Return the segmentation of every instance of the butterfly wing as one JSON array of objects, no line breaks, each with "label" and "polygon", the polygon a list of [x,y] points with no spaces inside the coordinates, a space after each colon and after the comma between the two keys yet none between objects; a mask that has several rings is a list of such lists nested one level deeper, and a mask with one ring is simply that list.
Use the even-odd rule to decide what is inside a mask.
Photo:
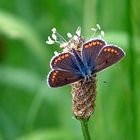
[{"label": "butterfly wing", "polygon": [[95,67],[94,72],[98,72],[116,63],[122,59],[125,55],[124,51],[120,48],[116,46],[112,45],[106,45],[106,46],[102,48],[102,49],[99,53],[95,61]]},{"label": "butterfly wing", "polygon": [[74,56],[70,53],[62,53],[57,56],[54,56],[51,61],[50,65],[52,69],[57,69],[66,71],[70,71],[71,73],[71,71],[75,73],[79,72],[79,69],[76,63],[76,60]]},{"label": "butterfly wing", "polygon": [[58,70],[53,70],[49,73],[48,78],[48,85],[51,87],[58,87],[63,86],[69,84],[70,84],[79,80],[82,78],[80,75],[75,75],[74,73],[66,71]]},{"label": "butterfly wing", "polygon": [[87,42],[83,44],[82,53],[82,57],[84,62],[88,67],[88,68],[92,70],[95,66],[95,62],[94,61],[102,48],[106,45],[106,42],[100,39],[94,39],[92,40]]}]

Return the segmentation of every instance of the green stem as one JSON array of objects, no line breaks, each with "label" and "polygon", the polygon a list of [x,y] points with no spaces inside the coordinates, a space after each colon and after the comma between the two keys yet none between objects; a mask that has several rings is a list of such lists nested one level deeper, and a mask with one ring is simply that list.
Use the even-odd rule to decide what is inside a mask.
[{"label": "green stem", "polygon": [[84,140],[91,140],[90,133],[89,135],[88,122],[87,121],[81,120],[82,132],[83,132]]},{"label": "green stem", "polygon": [[131,95],[130,109],[128,110],[132,111],[129,113],[132,114],[131,119],[131,127],[132,139],[137,139],[137,133],[138,135],[137,128],[137,113],[136,98],[137,100],[135,89],[135,60],[136,59],[135,56],[135,42],[134,38],[135,36],[135,32],[134,27],[136,27],[136,23],[135,19],[136,19],[134,11],[135,11],[134,7],[135,1],[131,0],[128,0],[127,3],[127,18],[128,23],[127,27],[129,47],[130,60],[129,75],[130,75],[129,77],[130,91],[131,93],[130,97]]}]

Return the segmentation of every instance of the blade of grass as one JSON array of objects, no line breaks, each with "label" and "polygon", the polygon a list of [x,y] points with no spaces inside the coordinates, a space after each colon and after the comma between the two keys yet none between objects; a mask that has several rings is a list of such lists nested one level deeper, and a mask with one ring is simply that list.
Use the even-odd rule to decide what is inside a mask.
[{"label": "blade of grass", "polygon": [[134,47],[135,43],[134,38],[135,34],[134,29],[135,25],[134,18],[135,17],[134,12],[133,5],[134,7],[134,1],[132,0],[128,0],[127,3],[127,12],[126,12],[128,24],[127,25],[128,38],[129,46],[128,45],[129,49],[129,53],[130,55],[129,62],[130,60],[129,71],[129,78],[130,94],[130,102],[131,106],[130,104],[131,113],[130,111],[131,117],[131,128],[132,126],[131,130],[132,132],[131,139],[133,139],[137,140],[137,111],[136,113],[137,107],[135,102],[136,100],[135,83],[135,50],[134,52],[135,46]]},{"label": "blade of grass", "polygon": [[[42,43],[41,39],[33,29],[31,26],[30,26],[25,22],[21,20],[17,17],[2,11],[0,11],[0,34],[2,34],[11,39],[17,39],[21,40],[25,43],[27,44],[27,49],[29,49],[36,57],[38,61],[39,59],[40,64],[46,64],[46,54],[45,47],[43,47],[43,41]],[[44,43],[45,45],[45,40]]]}]

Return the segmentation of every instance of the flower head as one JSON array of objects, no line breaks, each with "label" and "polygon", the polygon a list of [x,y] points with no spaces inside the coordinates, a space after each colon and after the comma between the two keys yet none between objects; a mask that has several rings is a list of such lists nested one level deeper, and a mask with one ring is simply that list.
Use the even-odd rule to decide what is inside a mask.
[{"label": "flower head", "polygon": [[49,40],[45,42],[48,44],[52,44],[56,43],[60,44],[60,48],[64,49],[63,50],[63,52],[67,52],[71,50],[73,49],[71,48],[75,48],[77,49],[84,41],[83,37],[81,37],[81,29],[82,28],[78,27],[75,34],[73,36],[72,34],[68,32],[67,35],[68,39],[69,39],[68,41],[63,38],[57,31],[55,27],[54,29],[53,27],[52,32],[51,38],[49,35],[48,39]]},{"label": "flower head", "polygon": [[99,24],[96,24],[97,27],[100,31],[101,29],[101,28]]},{"label": "flower head", "polygon": [[56,33],[56,28],[52,28],[52,32],[55,33]]},{"label": "flower head", "polygon": [[53,33],[52,36],[53,40],[56,41],[57,41],[57,37],[55,33]]},{"label": "flower head", "polygon": [[93,32],[92,36],[90,37],[92,40],[93,37],[102,38],[104,35],[104,31],[101,31],[101,28],[99,24],[98,25],[97,23],[95,28],[91,28],[91,29]]},{"label": "flower head", "polygon": [[67,34],[68,38],[72,38],[72,34],[68,32]]},{"label": "flower head", "polygon": [[101,31],[101,36],[104,36],[104,31]]},{"label": "flower head", "polygon": [[76,35],[80,37],[81,35],[81,27],[79,26],[76,31]]},{"label": "flower head", "polygon": [[53,39],[52,40],[50,36],[48,36],[48,41],[45,42],[48,44],[54,44],[55,42]]}]

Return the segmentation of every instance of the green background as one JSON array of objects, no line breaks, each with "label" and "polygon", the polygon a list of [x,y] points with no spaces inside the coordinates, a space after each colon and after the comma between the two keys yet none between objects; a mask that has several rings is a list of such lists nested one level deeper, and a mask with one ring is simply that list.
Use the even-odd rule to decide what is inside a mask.
[{"label": "green background", "polygon": [[[105,33],[104,39],[109,43],[116,44],[125,50],[126,56],[121,62],[98,74],[97,95],[95,111],[89,122],[89,129],[93,140],[140,140],[140,79],[140,17],[140,1],[136,0],[72,0],[0,0],[0,140],[82,140],[83,138],[79,121],[78,121],[72,117],[71,105],[71,87],[67,86],[55,89],[48,88],[46,81],[47,74],[50,70],[49,62],[54,54],[53,51],[61,51],[57,45],[46,45],[47,36],[51,34],[51,30],[54,26],[65,38],[67,32],[75,33],[76,28],[81,25],[83,34],[88,40],[92,34],[90,29],[96,25],[96,23],[100,24]],[[107,84],[103,82],[107,80]]]}]

